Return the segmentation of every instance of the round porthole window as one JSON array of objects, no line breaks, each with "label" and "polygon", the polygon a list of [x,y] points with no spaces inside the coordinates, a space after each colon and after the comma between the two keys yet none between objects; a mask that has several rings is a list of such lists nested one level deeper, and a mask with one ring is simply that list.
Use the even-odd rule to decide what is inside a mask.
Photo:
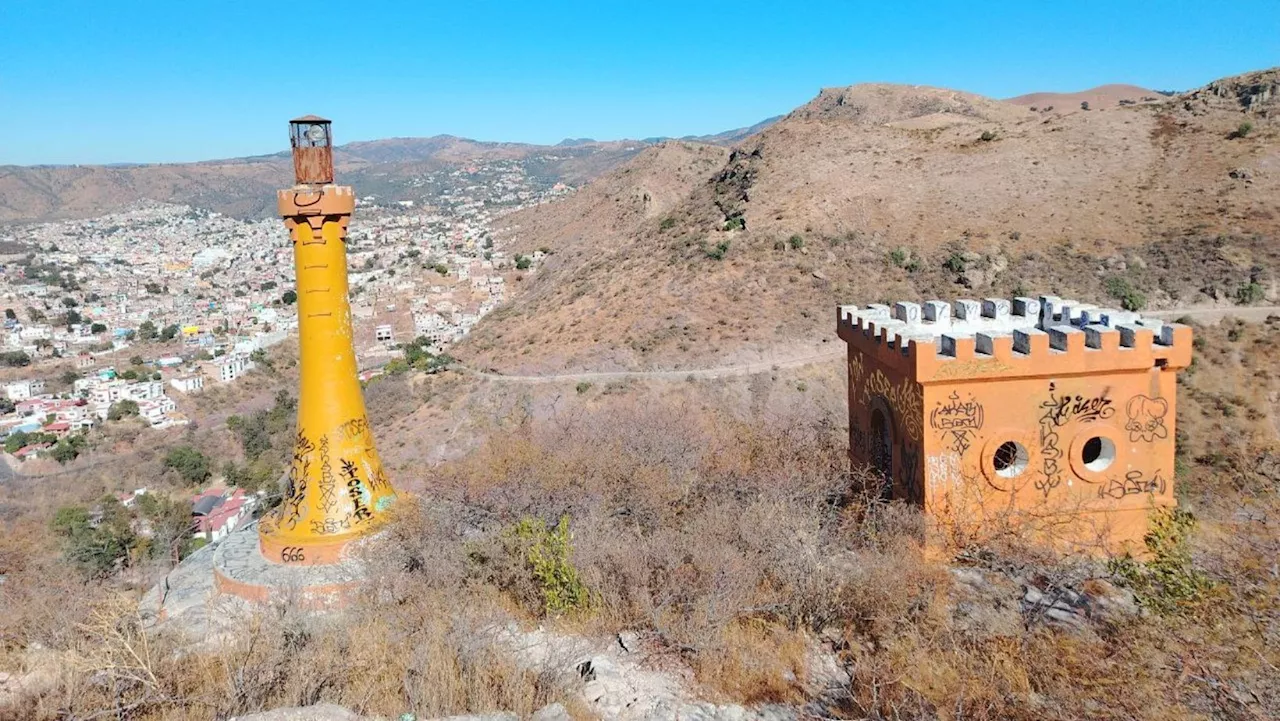
[{"label": "round porthole window", "polygon": [[1029,464],[1029,455],[1027,449],[1021,444],[1015,441],[1006,441],[996,448],[991,461],[992,467],[997,475],[1004,478],[1014,478],[1023,473]]},{"label": "round porthole window", "polygon": [[1116,448],[1114,443],[1110,438],[1098,436],[1087,439],[1081,448],[1081,459],[1086,469],[1092,472],[1100,472],[1111,466],[1116,456]]}]

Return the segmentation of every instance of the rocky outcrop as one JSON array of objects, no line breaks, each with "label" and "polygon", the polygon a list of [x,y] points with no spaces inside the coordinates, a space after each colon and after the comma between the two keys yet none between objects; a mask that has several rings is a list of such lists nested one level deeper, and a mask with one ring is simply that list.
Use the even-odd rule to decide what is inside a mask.
[{"label": "rocky outcrop", "polygon": [[1266,118],[1274,117],[1280,107],[1280,68],[1272,68],[1217,80],[1182,96],[1184,108],[1193,111],[1202,108],[1211,108],[1229,110],[1240,110]]}]

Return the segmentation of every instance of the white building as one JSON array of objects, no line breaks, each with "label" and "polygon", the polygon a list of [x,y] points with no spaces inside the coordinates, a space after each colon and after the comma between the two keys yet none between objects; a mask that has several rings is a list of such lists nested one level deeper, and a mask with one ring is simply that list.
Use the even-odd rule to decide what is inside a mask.
[{"label": "white building", "polygon": [[43,393],[45,389],[45,382],[41,379],[32,379],[28,380],[22,380],[10,383],[5,386],[5,393],[9,400],[16,401],[25,400]]},{"label": "white building", "polygon": [[246,354],[233,353],[226,356],[204,363],[205,367],[210,376],[225,384],[232,381],[256,367]]},{"label": "white building", "polygon": [[170,385],[180,392],[188,394],[199,392],[204,389],[205,378],[203,375],[195,374],[193,375],[171,378]]}]

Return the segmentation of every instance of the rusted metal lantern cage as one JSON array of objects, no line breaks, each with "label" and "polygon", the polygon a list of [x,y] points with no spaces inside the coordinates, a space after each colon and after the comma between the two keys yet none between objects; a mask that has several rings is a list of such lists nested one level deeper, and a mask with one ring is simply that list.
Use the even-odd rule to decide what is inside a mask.
[{"label": "rusted metal lantern cage", "polygon": [[290,133],[296,184],[331,184],[334,179],[331,126],[331,121],[314,115],[307,115],[290,121]]}]

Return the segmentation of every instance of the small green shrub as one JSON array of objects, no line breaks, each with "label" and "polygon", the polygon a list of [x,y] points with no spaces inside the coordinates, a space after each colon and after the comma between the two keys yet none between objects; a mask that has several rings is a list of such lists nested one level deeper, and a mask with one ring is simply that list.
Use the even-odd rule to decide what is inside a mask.
[{"label": "small green shrub", "polygon": [[983,142],[990,142],[995,140],[997,136],[995,132],[987,130],[980,135],[979,139]]},{"label": "small green shrub", "polygon": [[523,551],[523,561],[537,584],[542,597],[544,610],[547,615],[556,616],[575,611],[587,610],[591,604],[591,594],[570,558],[572,550],[568,516],[563,516],[554,527],[548,527],[541,519],[530,517],[522,518],[509,532],[511,541]]},{"label": "small green shrub", "polygon": [[739,215],[735,217],[729,218],[725,221],[724,227],[724,231],[743,230],[746,226],[745,219]]},{"label": "small green shrub", "polygon": [[966,269],[967,265],[962,255],[958,252],[953,252],[942,265],[947,270],[954,273],[963,273]]},{"label": "small green shrub", "polygon": [[1236,130],[1231,133],[1229,137],[1235,139],[1241,139],[1246,137],[1253,131],[1253,126],[1251,122],[1247,121],[1243,121],[1239,125]]},{"label": "small green shrub", "polygon": [[1265,296],[1265,292],[1262,286],[1255,282],[1239,285],[1236,294],[1236,302],[1240,305],[1251,305],[1261,302]]},{"label": "small green shrub", "polygon": [[659,230],[664,232],[674,228],[677,224],[676,218],[668,216],[661,221],[659,226]]},{"label": "small green shrub", "polygon": [[1145,295],[1135,288],[1126,278],[1119,276],[1111,276],[1104,281],[1106,292],[1112,297],[1121,301],[1122,309],[1135,312],[1140,311],[1147,305]]},{"label": "small green shrub", "polygon": [[591,382],[582,381],[576,384],[575,389],[578,394],[583,394],[587,392],[592,386]]},{"label": "small green shrub", "polygon": [[900,248],[891,251],[889,255],[891,261],[895,266],[900,268],[905,266],[908,258],[907,250]]},{"label": "small green shrub", "polygon": [[798,250],[804,247],[804,238],[798,234],[794,234],[788,239],[788,243],[793,250]]},{"label": "small green shrub", "polygon": [[1194,515],[1182,509],[1158,509],[1151,514],[1149,530],[1143,541],[1151,557],[1146,562],[1140,562],[1127,555],[1109,562],[1109,570],[1134,592],[1139,603],[1149,609],[1166,616],[1201,600],[1214,584],[1193,565],[1188,539],[1195,526]]},{"label": "small green shrub", "polygon": [[710,248],[705,250],[706,257],[715,260],[722,260],[725,256],[730,246],[730,241],[722,241],[713,248]]}]

